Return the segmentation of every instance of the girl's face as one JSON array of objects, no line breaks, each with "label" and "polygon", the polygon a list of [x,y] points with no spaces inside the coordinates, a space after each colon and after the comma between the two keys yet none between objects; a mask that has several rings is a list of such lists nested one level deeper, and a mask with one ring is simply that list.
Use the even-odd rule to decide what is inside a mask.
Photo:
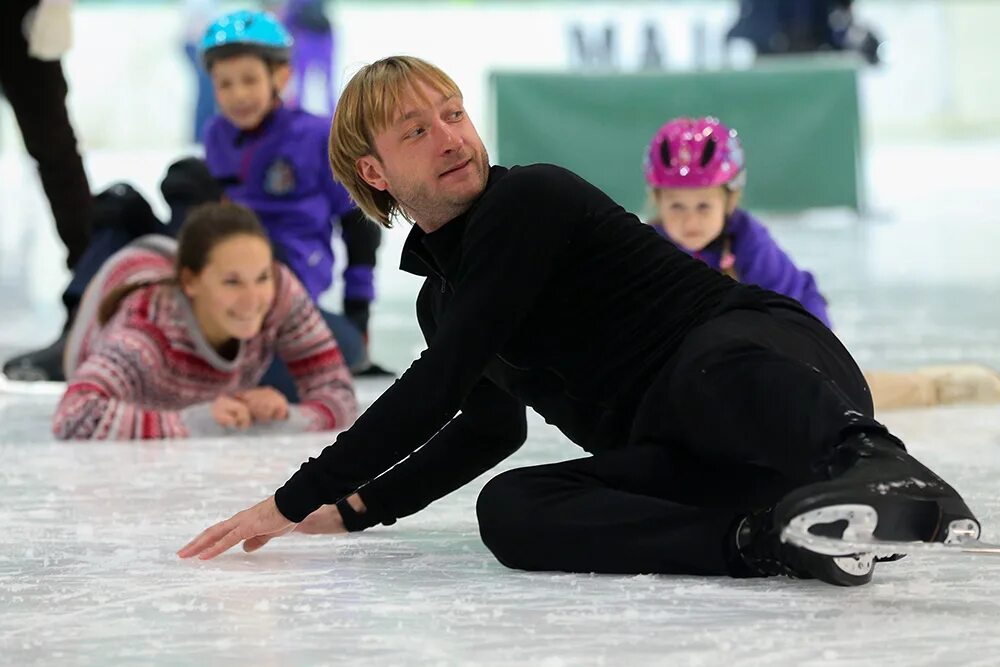
[{"label": "girl's face", "polygon": [[682,189],[658,189],[653,192],[660,220],[668,237],[676,244],[691,252],[701,251],[722,233],[727,216],[735,206],[735,196],[721,186],[713,187]]},{"label": "girl's face", "polygon": [[207,264],[198,275],[184,269],[180,280],[184,290],[192,303],[192,309],[208,342],[217,348],[232,339],[247,340],[257,335],[275,296],[271,251],[267,242],[259,237],[248,235],[235,235],[221,242],[211,250]]}]

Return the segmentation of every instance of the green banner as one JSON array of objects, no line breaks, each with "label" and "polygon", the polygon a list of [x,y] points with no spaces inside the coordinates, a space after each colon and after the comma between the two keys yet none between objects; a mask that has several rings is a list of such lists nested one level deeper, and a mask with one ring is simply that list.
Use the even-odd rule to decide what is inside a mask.
[{"label": "green banner", "polygon": [[631,211],[642,211],[646,196],[641,164],[646,146],[658,127],[671,117],[715,115],[739,132],[747,154],[748,183],[744,201],[749,208],[776,211],[798,210],[815,207],[848,206],[860,211],[864,205],[856,66],[851,63],[822,58],[811,58],[748,70],[666,74],[552,74],[497,72],[491,75],[498,163],[506,165],[551,162],[571,169],[598,186]]}]

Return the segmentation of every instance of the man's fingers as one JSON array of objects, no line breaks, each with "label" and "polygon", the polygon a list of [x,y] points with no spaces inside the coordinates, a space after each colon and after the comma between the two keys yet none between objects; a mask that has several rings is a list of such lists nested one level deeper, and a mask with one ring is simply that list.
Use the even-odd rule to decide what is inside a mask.
[{"label": "man's fingers", "polygon": [[304,534],[314,534],[314,523],[308,517],[294,527],[294,532],[298,532]]},{"label": "man's fingers", "polygon": [[275,537],[288,533],[294,528],[295,524],[289,521],[277,510],[272,496],[254,506],[237,514],[228,520],[212,526],[179,551],[178,555],[183,558],[195,556],[203,560],[209,560],[226,551],[242,541],[247,540],[246,550],[249,552],[259,548]]},{"label": "man's fingers", "polygon": [[250,553],[259,549],[275,538],[291,533],[295,528],[296,524],[290,523],[273,532],[267,534],[257,535],[244,541],[243,547],[245,552]]},{"label": "man's fingers", "polygon": [[295,526],[294,531],[304,534],[338,534],[347,532],[339,513],[334,506],[323,506],[308,516],[301,522]]},{"label": "man's fingers", "polygon": [[213,545],[198,555],[199,559],[204,560],[209,560],[217,556],[231,548],[237,544],[243,539],[240,534],[238,528],[234,528],[227,533]]},{"label": "man's fingers", "polygon": [[257,536],[244,541],[243,546],[243,550],[247,553],[251,553],[259,549],[268,543],[273,538],[269,536]]},{"label": "man's fingers", "polygon": [[212,526],[205,530],[176,553],[180,558],[188,558],[198,554],[208,547],[215,543],[223,536],[232,530],[233,517],[225,521],[220,522]]}]

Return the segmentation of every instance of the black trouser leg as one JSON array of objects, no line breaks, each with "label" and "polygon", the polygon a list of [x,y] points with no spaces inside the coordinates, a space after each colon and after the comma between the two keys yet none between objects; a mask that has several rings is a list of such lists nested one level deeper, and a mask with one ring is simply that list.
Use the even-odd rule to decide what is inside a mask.
[{"label": "black trouser leg", "polygon": [[27,56],[27,44],[21,31],[24,14],[35,3],[22,0],[5,0],[0,6],[0,84],[14,111],[27,151],[37,163],[42,185],[50,204],[58,233],[68,251],[67,264],[73,268],[89,242],[91,193],[65,102],[67,87],[60,63],[43,61]]},{"label": "black trouser leg", "polygon": [[854,431],[888,432],[874,419],[870,395],[860,370],[838,340],[821,323],[794,311],[777,309],[772,312],[745,310],[729,312],[693,330],[646,394],[638,409],[627,447],[581,460],[509,471],[486,484],[477,507],[483,541],[503,564],[520,569],[618,573],[745,574],[734,551],[733,530],[739,518],[751,510],[773,505],[790,490],[827,476],[825,464],[835,446]]},{"label": "black trouser leg", "polygon": [[634,424],[632,438],[637,444],[665,442],[678,444],[699,459],[710,463],[749,464],[777,471],[797,486],[828,478],[825,464],[836,446],[853,432],[861,431],[887,434],[886,428],[874,419],[870,393],[858,367],[834,335],[817,321],[791,310],[775,309],[772,313],[749,310],[731,311],[694,330],[643,399]]},{"label": "black trouser leg", "polygon": [[509,567],[528,570],[638,574],[643,573],[724,575],[744,570],[732,567],[732,536],[735,522],[751,508],[776,501],[775,490],[785,487],[772,472],[741,466],[708,466],[696,462],[682,452],[663,447],[630,447],[576,460],[508,471],[491,480],[482,490],[477,505],[481,537],[498,560]]}]

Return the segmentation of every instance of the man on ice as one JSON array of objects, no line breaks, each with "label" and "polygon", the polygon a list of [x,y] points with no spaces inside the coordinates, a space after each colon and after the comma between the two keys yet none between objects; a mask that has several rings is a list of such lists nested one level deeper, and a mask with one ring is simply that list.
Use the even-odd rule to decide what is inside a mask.
[{"label": "man on ice", "polygon": [[[906,452],[904,444],[873,418],[871,394],[854,360],[834,335],[792,299],[729,279],[681,252],[585,180],[555,165],[492,167],[455,83],[441,70],[414,57],[390,57],[365,67],[354,76],[342,95],[331,129],[330,155],[334,173],[368,217],[388,227],[397,215],[412,222],[400,268],[425,277],[416,310],[428,347],[406,372],[333,444],[301,467],[272,497],[206,530],[178,553],[182,557],[212,558],[242,541],[249,552],[292,530],[311,533],[359,530],[413,514],[493,467],[521,446],[526,436],[525,406],[531,407],[591,455],[581,459],[503,472],[484,486],[476,506],[483,542],[509,568],[578,572],[690,574],[753,577],[783,574],[846,586],[866,584],[881,557],[849,547],[861,528],[872,528],[874,541],[938,543],[976,539],[980,525],[957,491]],[[788,528],[845,545],[820,554],[781,537]]]}]

